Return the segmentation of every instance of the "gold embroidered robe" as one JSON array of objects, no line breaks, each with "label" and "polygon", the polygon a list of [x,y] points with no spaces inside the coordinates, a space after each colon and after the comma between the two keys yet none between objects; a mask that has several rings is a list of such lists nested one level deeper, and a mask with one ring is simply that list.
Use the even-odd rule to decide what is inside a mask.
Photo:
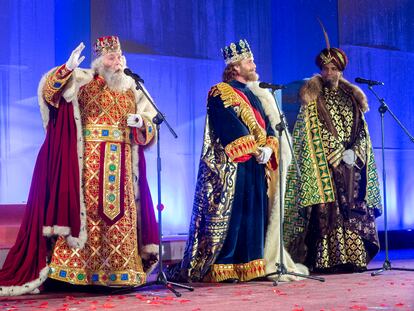
[{"label": "gold embroidered robe", "polygon": [[[137,212],[133,184],[132,143],[147,144],[154,135],[153,126],[149,119],[144,117],[144,131],[132,131],[126,124],[127,115],[137,111],[135,96],[131,88],[123,93],[110,90],[102,77],[94,76],[92,80],[80,88],[77,96],[83,132],[83,167],[82,171],[83,197],[86,209],[86,225],[87,239],[83,248],[72,248],[64,237],[59,237],[54,247],[51,260],[49,277],[55,279],[79,285],[132,286],[143,284],[146,278],[139,252],[140,247],[137,230]],[[59,80],[62,88],[69,75],[64,68],[60,68],[53,74],[47,80]],[[43,96],[53,105],[57,95],[56,89],[49,89],[53,82],[47,81]]]}]

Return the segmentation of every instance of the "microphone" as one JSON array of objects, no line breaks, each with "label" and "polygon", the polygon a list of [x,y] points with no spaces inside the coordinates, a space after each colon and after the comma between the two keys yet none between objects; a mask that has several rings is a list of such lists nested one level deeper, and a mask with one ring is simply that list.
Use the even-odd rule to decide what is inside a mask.
[{"label": "microphone", "polygon": [[144,80],[137,74],[132,72],[129,68],[125,68],[124,71],[124,73],[128,76],[129,76],[137,82],[145,83],[144,82]]},{"label": "microphone", "polygon": [[365,79],[363,78],[358,77],[354,79],[356,83],[364,84],[368,84],[369,86],[378,85],[384,85],[384,83],[379,81]]},{"label": "microphone", "polygon": [[282,85],[266,83],[267,82],[260,82],[259,85],[260,88],[265,88],[275,90],[284,89],[287,87],[283,85]]}]

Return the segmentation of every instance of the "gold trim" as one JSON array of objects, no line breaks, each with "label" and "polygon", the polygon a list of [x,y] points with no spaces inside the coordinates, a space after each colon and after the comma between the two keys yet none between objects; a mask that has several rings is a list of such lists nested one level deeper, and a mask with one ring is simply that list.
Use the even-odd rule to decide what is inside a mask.
[{"label": "gold trim", "polygon": [[255,153],[257,150],[257,145],[255,139],[252,135],[247,135],[239,138],[228,144],[225,148],[225,152],[232,162],[233,161],[242,156]]},{"label": "gold trim", "polygon": [[211,282],[220,282],[224,281],[228,279],[237,279],[241,281],[248,281],[265,275],[265,263],[264,259],[257,259],[247,263],[237,264],[213,264],[210,271],[205,280]]},{"label": "gold trim", "polygon": [[328,162],[334,167],[338,166],[341,161],[343,156],[343,151],[344,153],[345,149],[342,145],[341,148],[336,150],[329,155],[327,157]]},{"label": "gold trim", "polygon": [[72,71],[68,70],[65,65],[61,65],[63,66],[57,68],[53,72],[49,74],[46,80],[42,91],[44,100],[51,105],[57,108],[59,107],[59,102],[55,102],[57,93],[60,92],[66,83],[72,75]]},{"label": "gold trim", "polygon": [[121,184],[121,151],[122,145],[118,143],[109,143],[105,145],[104,165],[103,178],[103,183],[102,204],[103,212],[110,220],[114,220],[121,212],[121,199],[120,194]]},{"label": "gold trim", "polygon": [[336,53],[335,51],[336,56],[339,57],[342,64],[346,64],[345,63],[343,56],[339,53]]},{"label": "gold trim", "polygon": [[326,157],[329,162],[332,159],[337,157],[339,155],[337,154],[342,154],[345,149],[342,145],[339,149],[337,149],[331,153]]},{"label": "gold trim", "polygon": [[[279,155],[279,141],[277,137],[273,136],[268,136],[266,142],[266,146],[267,146],[272,149],[273,153],[274,153],[274,157],[276,165],[278,165]],[[266,164],[267,168],[271,170],[272,170],[276,169],[272,167],[272,165],[271,161],[268,161]]]},{"label": "gold trim", "polygon": [[[316,175],[316,181],[318,185],[318,190],[321,203],[325,203],[334,201],[332,181],[327,164],[321,169],[319,163],[320,162],[316,156],[317,152],[316,148],[318,144],[322,150],[322,154],[326,156],[327,153],[321,137],[317,138],[318,142],[315,142],[312,136],[313,132],[319,136],[319,133],[321,133],[321,129],[319,123],[318,115],[319,115],[316,101],[312,101],[308,103],[308,111],[305,116],[304,119],[306,129],[306,133],[309,149],[310,147],[310,155],[314,168],[316,168],[314,171]],[[324,160],[328,162],[328,159]]]},{"label": "gold trim", "polygon": [[135,133],[134,138],[134,142],[139,145],[145,145],[149,144],[154,137],[155,135],[155,126],[153,122],[149,119],[145,117],[143,117],[143,126],[140,128],[134,128]]},{"label": "gold trim", "polygon": [[106,142],[117,142],[122,143],[120,142],[130,143],[130,127],[122,128],[122,129],[116,126],[112,126],[93,124],[95,125],[88,125],[83,128],[83,136],[85,141]]},{"label": "gold trim", "polygon": [[267,134],[265,129],[260,126],[250,105],[227,83],[222,82],[216,85],[217,89],[218,89],[225,108],[232,106],[240,105],[240,116],[243,123],[248,127],[249,131],[255,138],[257,142],[258,146],[264,146],[266,143]]},{"label": "gold trim", "polygon": [[322,53],[320,53],[320,57],[322,58],[323,62],[324,66],[325,65],[329,63],[333,60],[333,58],[330,54],[330,51],[328,57],[326,56]]},{"label": "gold trim", "polygon": [[87,271],[84,269],[79,269],[63,267],[54,264],[50,264],[49,267],[50,268],[48,277],[57,280],[77,285],[91,285],[114,286],[131,286],[140,285],[146,282],[146,273],[131,270],[119,271]]}]

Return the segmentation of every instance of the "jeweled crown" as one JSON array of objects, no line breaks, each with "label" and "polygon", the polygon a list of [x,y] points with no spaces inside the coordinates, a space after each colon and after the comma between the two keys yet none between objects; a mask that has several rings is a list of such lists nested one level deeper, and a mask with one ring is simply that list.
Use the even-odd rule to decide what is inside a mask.
[{"label": "jeweled crown", "polygon": [[248,58],[253,58],[253,54],[251,51],[249,44],[246,39],[242,39],[238,41],[240,42],[232,43],[228,46],[226,46],[222,49],[221,49],[226,65],[242,60]]},{"label": "jeweled crown", "polygon": [[96,57],[99,57],[106,54],[114,52],[121,52],[121,48],[119,38],[116,36],[106,36],[98,38],[94,44],[93,50]]}]

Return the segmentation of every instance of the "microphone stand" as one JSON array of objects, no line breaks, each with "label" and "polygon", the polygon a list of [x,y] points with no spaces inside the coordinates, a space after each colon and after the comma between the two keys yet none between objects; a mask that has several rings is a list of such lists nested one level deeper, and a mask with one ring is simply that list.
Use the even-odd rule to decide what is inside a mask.
[{"label": "microphone stand", "polygon": [[156,111],[157,115],[153,119],[153,123],[156,124],[157,144],[157,180],[158,200],[157,204],[158,216],[158,225],[159,247],[159,257],[158,268],[159,270],[155,281],[148,282],[133,288],[138,289],[155,285],[161,285],[163,286],[175,294],[176,297],[181,297],[181,293],[174,289],[174,287],[178,287],[192,291],[195,289],[192,287],[168,281],[163,269],[162,237],[162,211],[164,207],[161,201],[161,167],[160,144],[160,126],[163,121],[170,131],[174,138],[177,138],[177,135],[167,121],[164,114],[160,111],[148,94],[144,87],[140,83],[144,81],[137,75],[133,75],[135,76],[131,76],[134,80],[136,84],[136,89],[141,90],[144,95]]},{"label": "microphone stand", "polygon": [[414,269],[396,267],[392,267],[391,262],[389,259],[388,237],[387,210],[387,203],[386,180],[385,160],[384,131],[384,116],[387,111],[397,123],[404,132],[410,139],[414,143],[414,138],[400,121],[395,115],[385,102],[384,98],[380,98],[373,88],[373,84],[368,84],[368,89],[374,94],[377,99],[381,104],[378,110],[380,114],[381,118],[381,140],[382,162],[383,193],[384,203],[384,226],[385,248],[385,259],[381,268],[378,270],[371,273],[371,276],[375,276],[380,274],[385,271],[393,270],[402,271],[414,271]]},{"label": "microphone stand", "polygon": [[278,163],[279,183],[279,206],[280,220],[279,224],[280,238],[279,242],[280,254],[280,262],[276,262],[276,271],[265,275],[266,278],[273,275],[277,275],[277,279],[273,282],[273,286],[277,286],[280,279],[283,275],[290,275],[299,277],[304,278],[316,280],[322,282],[326,280],[321,277],[306,275],[294,272],[288,271],[284,263],[284,243],[283,220],[283,184],[281,179],[283,170],[282,147],[282,136],[284,131],[284,133],[287,141],[292,155],[292,158],[295,164],[296,168],[297,175],[300,180],[301,177],[300,170],[288,135],[286,129],[287,127],[284,114],[282,113],[277,100],[275,96],[275,88],[271,92],[276,102],[276,106],[280,117],[280,122],[276,126],[276,130],[278,131],[279,143],[279,159]]}]

